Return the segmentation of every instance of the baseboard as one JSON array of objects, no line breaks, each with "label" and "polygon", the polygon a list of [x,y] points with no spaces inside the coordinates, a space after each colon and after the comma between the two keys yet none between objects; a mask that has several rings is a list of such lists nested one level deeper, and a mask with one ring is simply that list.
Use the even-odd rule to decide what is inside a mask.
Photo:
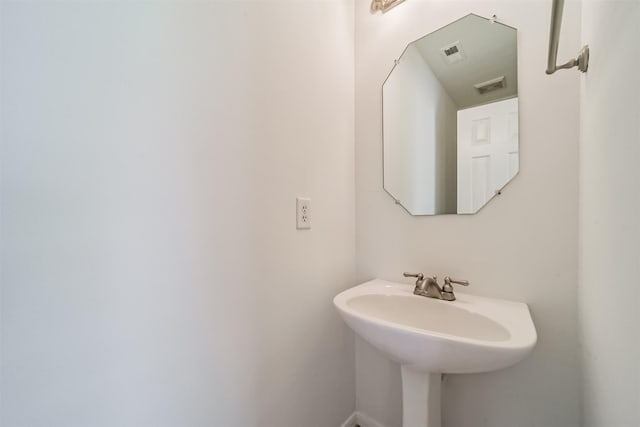
[{"label": "baseboard", "polygon": [[354,427],[357,425],[361,427],[385,427],[385,426],[372,418],[361,412],[356,411],[350,415],[347,419],[340,427]]},{"label": "baseboard", "polygon": [[356,416],[357,424],[358,424],[362,427],[387,427],[380,423],[376,420],[361,412],[357,411],[355,412]]},{"label": "baseboard", "polygon": [[342,423],[340,427],[355,427],[357,423],[357,412],[354,412],[348,417],[346,421]]}]

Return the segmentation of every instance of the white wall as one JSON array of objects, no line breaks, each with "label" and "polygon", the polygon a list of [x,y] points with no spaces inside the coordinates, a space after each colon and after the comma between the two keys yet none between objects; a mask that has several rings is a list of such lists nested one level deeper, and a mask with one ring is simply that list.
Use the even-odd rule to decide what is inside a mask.
[{"label": "white wall", "polygon": [[[436,124],[435,128],[436,152],[436,184],[435,188],[436,194],[436,214],[456,212],[457,208],[457,114],[458,108],[452,99],[440,83],[438,89],[435,93],[437,100],[437,108],[435,112],[435,118]],[[434,96],[433,92],[429,95]]]},{"label": "white wall", "polygon": [[583,77],[581,96],[580,189],[580,267],[579,306],[581,333],[583,382],[582,387],[582,426],[632,427],[640,425],[640,311],[637,306],[640,299],[640,224],[638,214],[640,210],[640,170],[637,163],[640,159],[640,83],[638,45],[640,38],[640,1],[584,1],[582,19],[582,40],[592,49],[589,70]]},{"label": "white wall", "polygon": [[414,44],[413,45],[408,47],[393,70],[384,83],[384,93],[383,97],[385,120],[384,126],[385,178],[384,186],[387,191],[411,212],[422,214],[432,214],[445,211],[446,176],[438,165],[445,165],[447,145],[455,142],[455,127],[456,107]]},{"label": "white wall", "polygon": [[[353,9],[351,1],[272,1],[169,2],[9,1],[2,2],[2,213],[1,426],[108,426],[339,426],[354,408],[353,337],[331,306],[333,295],[354,284]],[[312,231],[295,231],[295,196],[311,196],[314,210]]]},{"label": "white wall", "polygon": [[[399,281],[403,271],[419,271],[440,276],[448,275],[472,281],[468,292],[529,303],[539,335],[538,344],[531,356],[513,368],[489,374],[448,376],[443,389],[443,422],[445,426],[492,426],[568,427],[578,425],[579,410],[577,330],[577,260],[579,93],[579,72],[560,72],[552,78],[545,75],[550,1],[407,1],[383,15],[369,13],[369,1],[357,0],[356,5],[356,223],[357,277],[359,282],[375,277]],[[382,81],[407,43],[471,12],[490,17],[494,12],[502,22],[519,29],[520,144],[521,152],[520,174],[506,187],[505,192],[474,216],[411,217],[382,190],[381,105],[379,94]],[[356,341],[357,408],[389,427],[401,424],[400,369],[362,341]],[[580,48],[580,4],[569,2],[565,9],[560,58],[567,58]]]}]

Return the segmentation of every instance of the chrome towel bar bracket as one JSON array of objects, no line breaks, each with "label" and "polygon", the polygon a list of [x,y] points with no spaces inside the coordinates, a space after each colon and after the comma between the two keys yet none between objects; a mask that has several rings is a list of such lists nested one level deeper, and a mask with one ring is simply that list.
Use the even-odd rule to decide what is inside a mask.
[{"label": "chrome towel bar bracket", "polygon": [[372,0],[371,7],[371,12],[381,11],[383,13],[387,12],[387,11],[403,2],[405,0]]},{"label": "chrome towel bar bracket", "polygon": [[557,65],[557,57],[562,21],[562,17],[564,5],[564,0],[553,0],[551,16],[550,33],[549,44],[548,63],[546,71],[546,74],[552,74],[559,69],[569,69],[575,67],[577,67],[580,72],[587,72],[589,61],[589,48],[587,44],[582,48],[577,58],[571,60],[561,65]]}]

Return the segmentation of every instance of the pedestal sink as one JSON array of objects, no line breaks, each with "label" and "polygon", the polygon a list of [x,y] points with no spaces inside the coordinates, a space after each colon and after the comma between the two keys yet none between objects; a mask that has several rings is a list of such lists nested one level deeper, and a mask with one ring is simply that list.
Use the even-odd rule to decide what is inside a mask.
[{"label": "pedestal sink", "polygon": [[445,301],[413,295],[413,286],[380,280],[373,280],[344,291],[334,298],[334,304],[344,320],[358,335],[401,365],[403,396],[403,427],[440,427],[440,386],[442,373],[475,373],[499,370],[515,364],[531,353],[537,339],[535,328],[526,304],[515,302],[456,293],[457,301]]}]

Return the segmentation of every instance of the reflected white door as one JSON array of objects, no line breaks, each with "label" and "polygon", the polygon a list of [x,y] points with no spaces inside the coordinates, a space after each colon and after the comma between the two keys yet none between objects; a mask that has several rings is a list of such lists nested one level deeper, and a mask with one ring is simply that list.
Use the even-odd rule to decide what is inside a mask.
[{"label": "reflected white door", "polygon": [[519,169],[518,120],[518,98],[513,98],[506,100],[458,111],[457,116],[457,205],[458,213],[475,213],[490,199],[510,180],[516,175]]}]

